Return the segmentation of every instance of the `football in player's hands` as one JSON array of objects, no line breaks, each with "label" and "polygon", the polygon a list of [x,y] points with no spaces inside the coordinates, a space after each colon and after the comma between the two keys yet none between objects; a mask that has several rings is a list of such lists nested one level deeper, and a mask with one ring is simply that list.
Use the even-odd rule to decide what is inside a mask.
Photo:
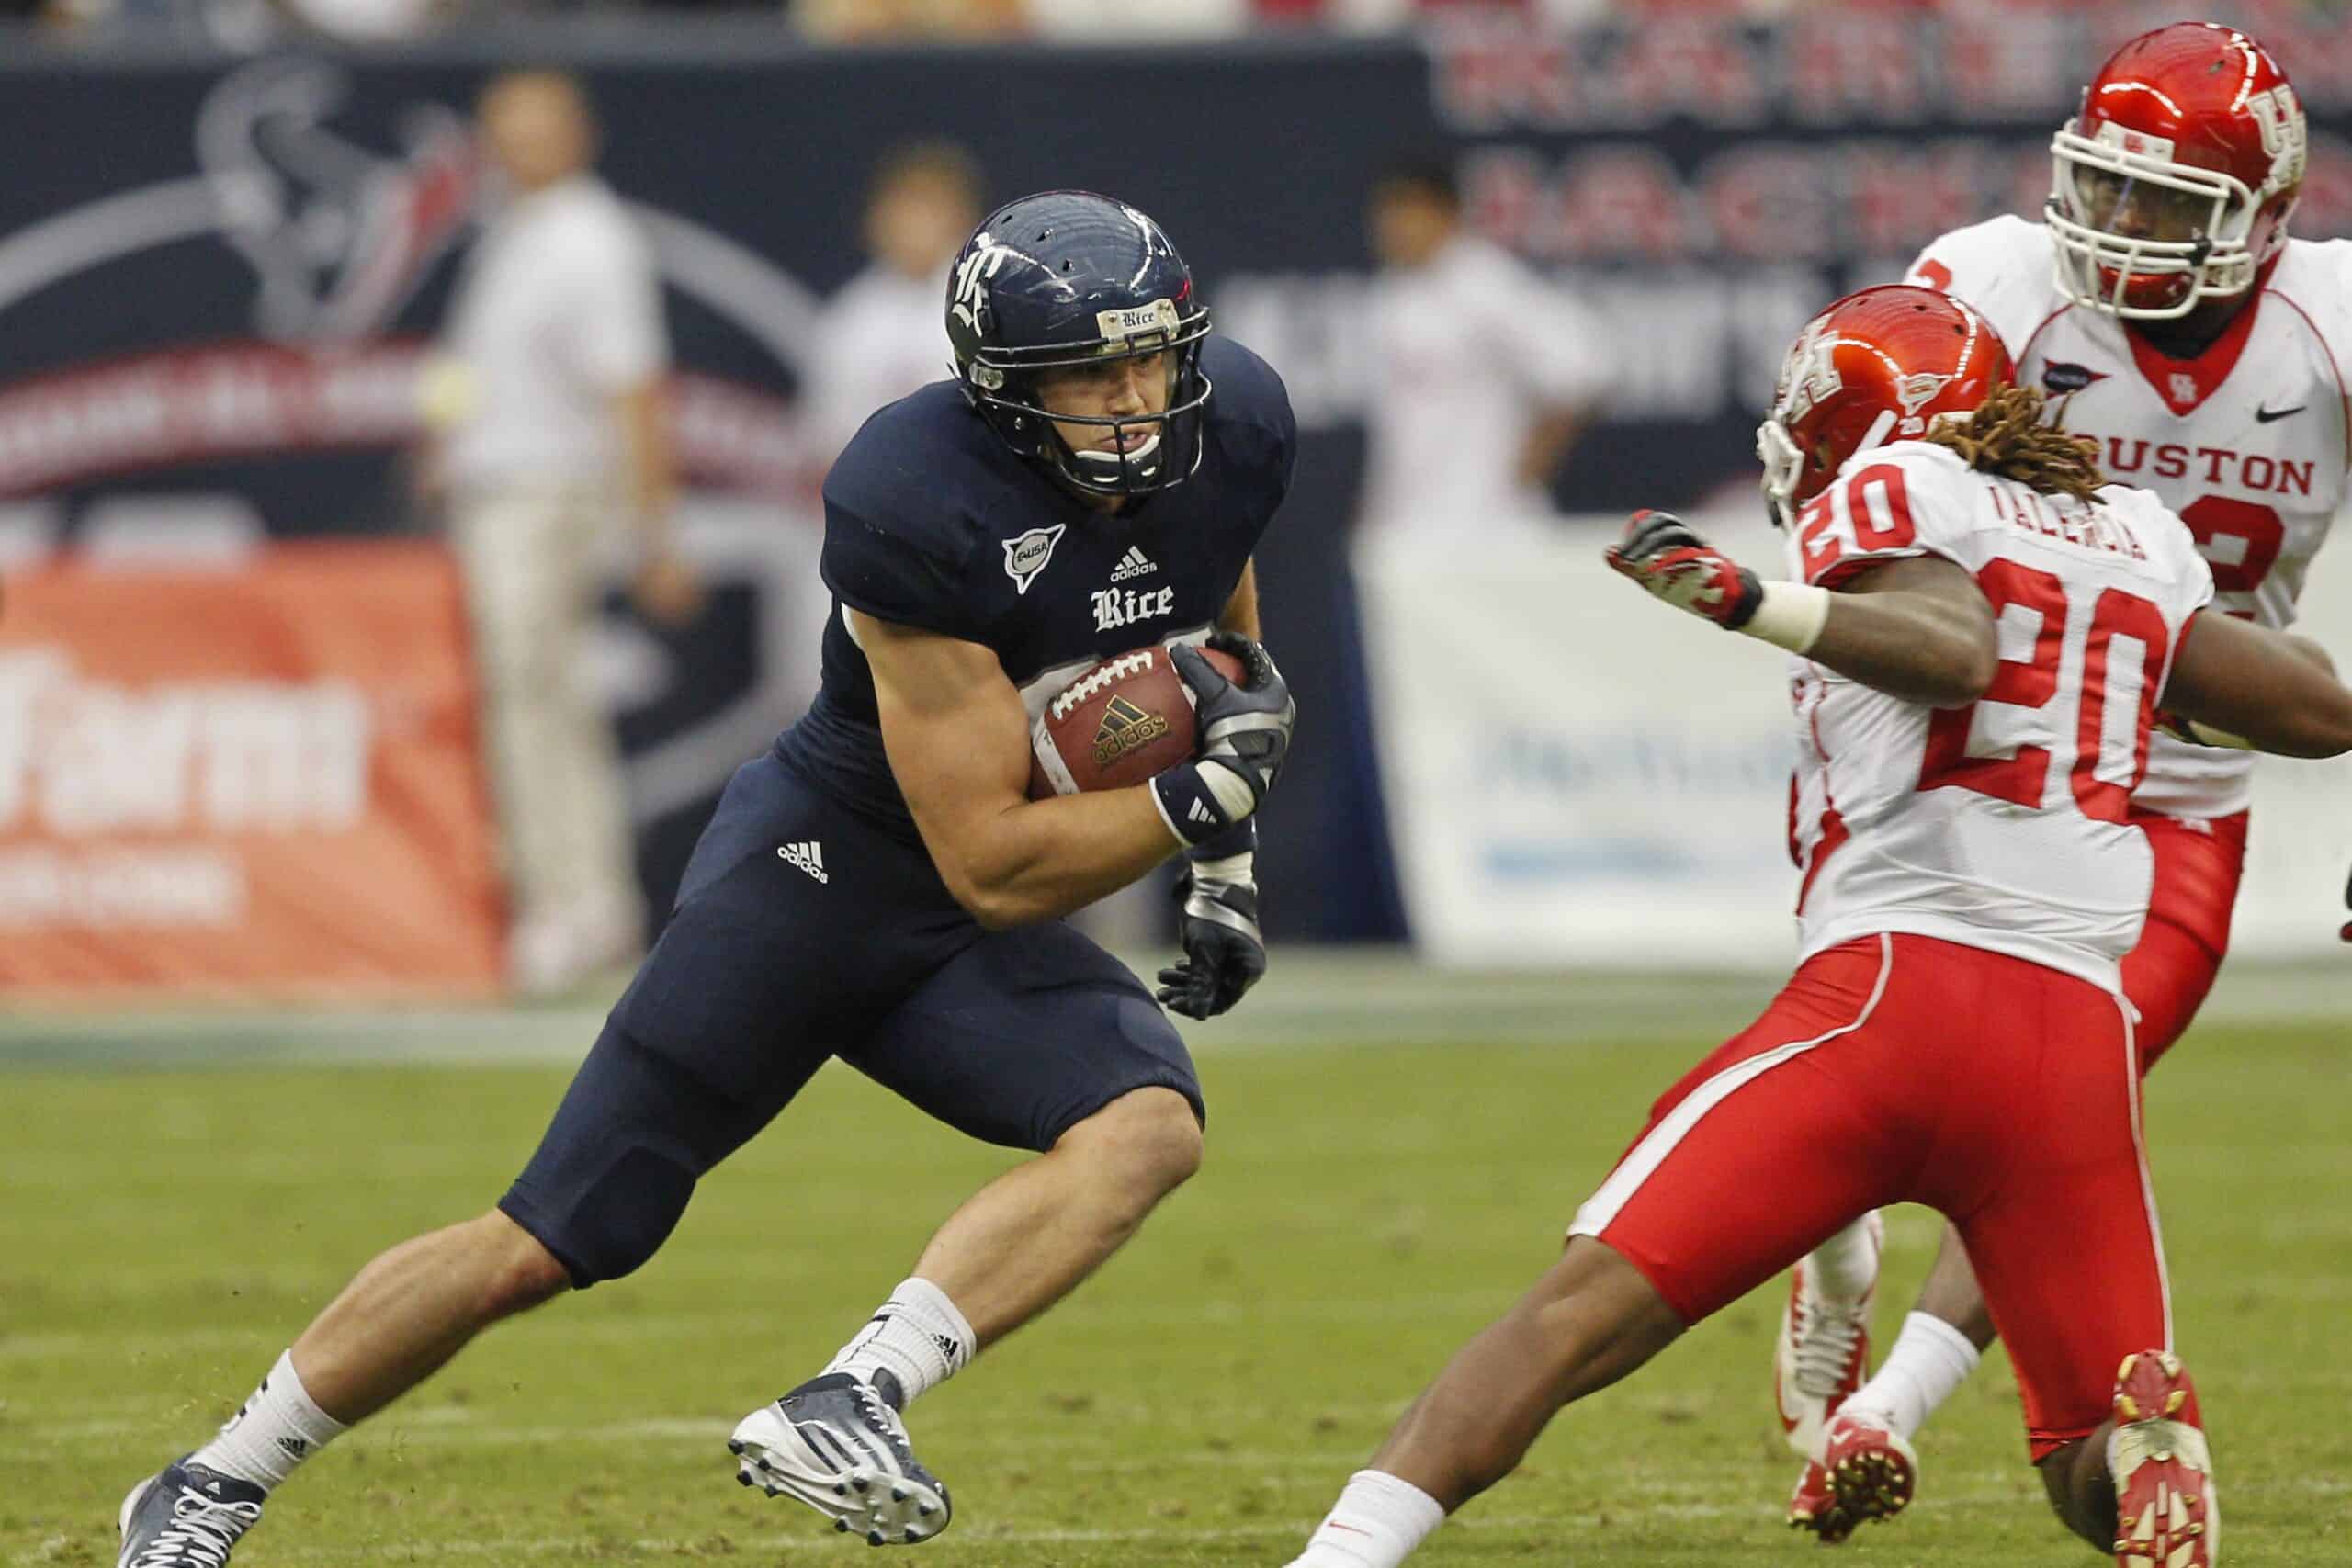
[{"label": "football in player's hands", "polygon": [[[1032,728],[1033,757],[1028,794],[1032,799],[1136,785],[1192,759],[1196,750],[1195,695],[1173,665],[1167,648],[1154,644],[1102,661],[1055,696]],[[1200,651],[1228,680],[1239,682],[1247,678],[1242,661],[1220,650],[1208,648]]]}]

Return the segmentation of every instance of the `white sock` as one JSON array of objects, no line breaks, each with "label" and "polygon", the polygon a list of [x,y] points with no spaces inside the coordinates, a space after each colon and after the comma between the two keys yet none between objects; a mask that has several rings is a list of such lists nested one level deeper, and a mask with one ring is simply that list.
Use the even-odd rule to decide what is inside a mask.
[{"label": "white sock", "polygon": [[1817,1289],[1825,1297],[1846,1302],[1859,1301],[1876,1282],[1883,1234],[1872,1224],[1873,1215],[1867,1213],[1825,1240],[1808,1258]]},{"label": "white sock", "polygon": [[326,1415],[311,1401],[293,1366],[288,1350],[282,1354],[258,1388],[212,1441],[192,1454],[189,1461],[271,1490],[284,1481],[292,1470],[348,1428]]},{"label": "white sock", "polygon": [[[876,1373],[888,1373],[896,1383],[899,1397],[891,1402],[902,1410],[968,1363],[977,1353],[976,1336],[962,1314],[939,1288],[919,1278],[910,1278],[899,1284],[868,1324],[835,1357],[824,1370],[828,1373],[847,1371],[872,1384],[876,1382]],[[888,1383],[876,1385],[888,1396]]]},{"label": "white sock", "polygon": [[1906,1439],[1916,1435],[1936,1409],[1955,1392],[1979,1364],[1980,1352],[1959,1329],[1930,1314],[1915,1311],[1907,1315],[1896,1343],[1880,1369],[1849,1399],[1848,1406],[1864,1408],[1887,1416],[1891,1427]]},{"label": "white sock", "polygon": [[1444,1511],[1435,1500],[1409,1483],[1378,1471],[1365,1470],[1351,1476],[1340,1499],[1290,1568],[1396,1568],[1444,1520]]}]

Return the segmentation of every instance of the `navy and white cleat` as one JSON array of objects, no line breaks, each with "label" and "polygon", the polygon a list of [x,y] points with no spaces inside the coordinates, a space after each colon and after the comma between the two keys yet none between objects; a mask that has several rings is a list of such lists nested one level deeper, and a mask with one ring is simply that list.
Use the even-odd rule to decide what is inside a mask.
[{"label": "navy and white cleat", "polygon": [[814,1378],[743,1419],[728,1445],[739,1460],[738,1483],[798,1499],[832,1519],[837,1531],[859,1534],[873,1546],[920,1543],[944,1530],[953,1513],[948,1490],[915,1458],[899,1414],[870,1384],[846,1372]]},{"label": "navy and white cleat", "polygon": [[224,1568],[234,1544],[259,1519],[266,1493],[259,1485],[187,1462],[185,1456],[131,1490],[118,1514],[121,1545],[117,1568]]}]

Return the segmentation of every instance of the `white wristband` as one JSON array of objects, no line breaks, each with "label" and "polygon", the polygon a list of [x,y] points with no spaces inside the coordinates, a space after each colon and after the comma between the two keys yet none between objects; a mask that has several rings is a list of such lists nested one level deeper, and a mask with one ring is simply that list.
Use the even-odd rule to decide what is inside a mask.
[{"label": "white wristband", "polygon": [[1832,596],[1830,590],[1799,582],[1776,581],[1760,583],[1761,598],[1750,618],[1740,629],[1746,634],[1802,656],[1809,652],[1825,626]]},{"label": "white wristband", "polygon": [[1254,852],[1244,851],[1232,855],[1211,859],[1199,859],[1190,862],[1194,885],[1247,886],[1254,885]]},{"label": "white wristband", "polygon": [[1213,758],[1204,758],[1196,764],[1203,783],[1231,822],[1238,823],[1250,815],[1256,805],[1257,796],[1238,770],[1238,764]]}]

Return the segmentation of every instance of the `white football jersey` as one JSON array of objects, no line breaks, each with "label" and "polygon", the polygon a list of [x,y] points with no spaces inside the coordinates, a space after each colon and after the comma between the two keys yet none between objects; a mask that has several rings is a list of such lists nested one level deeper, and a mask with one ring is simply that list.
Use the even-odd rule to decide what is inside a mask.
[{"label": "white football jersey", "polygon": [[2038,494],[2021,483],[1976,472],[1942,446],[1905,441],[1858,455],[1800,514],[1788,544],[1791,577],[1833,588],[1860,566],[1928,554],[1951,559],[1973,575],[1997,616],[2001,666],[1985,696],[1968,705],[1939,709],[1897,698],[1798,659],[1792,685],[1800,750],[1791,830],[1803,877],[1798,913],[1803,955],[1884,931],[1920,934],[2023,957],[2116,989],[2119,959],[2137,942],[2152,887],[2153,860],[2145,833],[2128,820],[2132,795],[2144,775],[2154,714],[2185,626],[2213,596],[2211,574],[2177,520],[2148,491],[2110,484],[2098,505]]},{"label": "white football jersey", "polygon": [[[2346,500],[2352,413],[2342,373],[2352,365],[2352,243],[2290,241],[2248,306],[2201,355],[2173,361],[2113,318],[2067,302],[2055,285],[2049,230],[2017,217],[2002,217],[1945,235],[1925,250],[1905,280],[1950,290],[1991,320],[2018,362],[2019,381],[2043,389],[2064,429],[2098,439],[2104,469],[2118,482],[2148,488],[2189,526],[2212,570],[2220,608],[2277,629],[2291,625],[2308,569]],[[2145,809],[2193,818],[2228,815],[2247,808],[2254,761],[2252,754],[2196,746],[2160,733],[2137,804]]]}]

